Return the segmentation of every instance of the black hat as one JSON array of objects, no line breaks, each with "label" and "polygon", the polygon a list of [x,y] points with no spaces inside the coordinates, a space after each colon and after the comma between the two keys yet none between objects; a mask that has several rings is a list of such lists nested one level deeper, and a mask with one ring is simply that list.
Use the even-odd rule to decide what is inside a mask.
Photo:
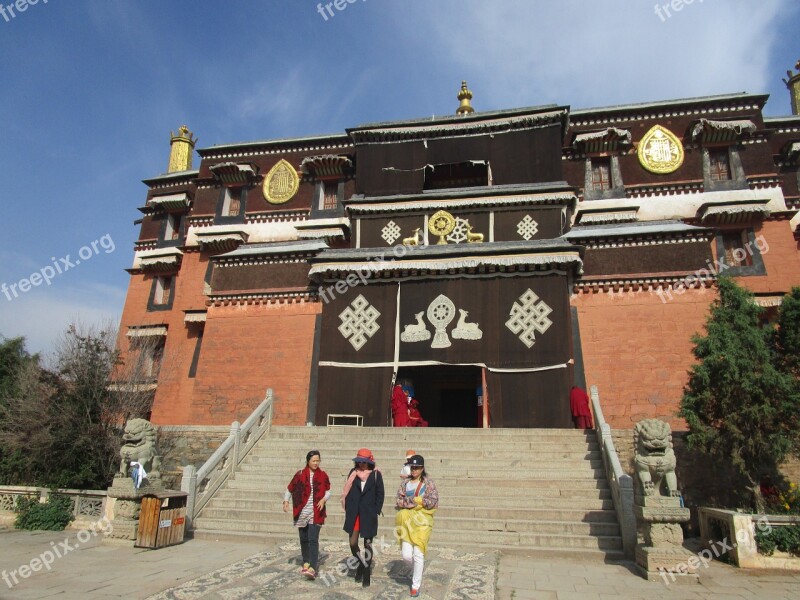
[{"label": "black hat", "polygon": [[409,457],[406,463],[409,466],[413,466],[424,467],[424,458],[420,455],[416,454],[410,457]]}]

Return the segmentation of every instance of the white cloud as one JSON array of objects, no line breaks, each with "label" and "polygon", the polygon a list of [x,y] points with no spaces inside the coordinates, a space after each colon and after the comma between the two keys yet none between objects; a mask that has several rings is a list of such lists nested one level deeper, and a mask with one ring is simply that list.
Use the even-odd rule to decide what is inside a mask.
[{"label": "white cloud", "polygon": [[9,302],[5,296],[0,295],[0,335],[9,338],[21,336],[26,337],[26,347],[30,353],[39,352],[48,355],[53,351],[58,338],[72,324],[79,324],[87,326],[105,326],[110,324],[116,327],[119,323],[125,298],[125,291],[111,286],[92,283],[80,288],[35,288]]},{"label": "white cloud", "polygon": [[508,0],[491,4],[481,0],[461,0],[457,11],[451,2],[431,3],[424,18],[415,20],[416,36],[438,38],[445,61],[452,61],[476,93],[474,104],[479,110],[550,103],[570,103],[574,108],[745,91],[760,94],[776,76],[769,54],[777,35],[776,20],[790,10],[788,0],[764,0],[758,4],[745,0],[697,0],[663,20],[656,14],[653,0],[616,2],[604,1],[566,0],[555,3]]}]

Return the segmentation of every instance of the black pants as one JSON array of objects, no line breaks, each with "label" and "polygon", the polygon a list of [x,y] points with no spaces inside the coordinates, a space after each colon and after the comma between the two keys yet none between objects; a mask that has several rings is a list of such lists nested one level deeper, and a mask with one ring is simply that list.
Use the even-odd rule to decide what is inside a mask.
[{"label": "black pants", "polygon": [[309,563],[312,568],[316,571],[318,570],[319,550],[319,537],[321,525],[315,524],[308,524],[306,527],[298,528],[299,533],[301,550],[303,563]]}]

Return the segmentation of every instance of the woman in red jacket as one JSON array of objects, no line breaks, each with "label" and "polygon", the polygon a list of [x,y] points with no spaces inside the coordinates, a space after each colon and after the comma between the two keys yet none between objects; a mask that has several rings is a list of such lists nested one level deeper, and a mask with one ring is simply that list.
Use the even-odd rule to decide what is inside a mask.
[{"label": "woman in red jacket", "polygon": [[298,527],[303,564],[301,574],[312,581],[316,578],[319,556],[319,533],[326,516],[326,510],[325,506],[330,496],[330,482],[326,473],[319,468],[321,457],[319,451],[311,450],[306,457],[306,467],[296,473],[287,488],[284,499],[283,508],[284,512],[288,512],[290,499],[292,500],[294,524]]}]

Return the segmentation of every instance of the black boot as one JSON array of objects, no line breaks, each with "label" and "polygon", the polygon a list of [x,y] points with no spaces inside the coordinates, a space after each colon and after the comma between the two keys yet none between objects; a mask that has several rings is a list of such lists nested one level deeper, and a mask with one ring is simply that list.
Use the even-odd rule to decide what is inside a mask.
[{"label": "black boot", "polygon": [[357,565],[354,578],[356,583],[362,582],[362,581],[364,574],[364,567],[363,563],[359,560],[358,565]]},{"label": "black boot", "polygon": [[363,577],[362,586],[366,588],[370,586],[371,573],[372,563],[371,559],[364,568],[363,573]]}]

